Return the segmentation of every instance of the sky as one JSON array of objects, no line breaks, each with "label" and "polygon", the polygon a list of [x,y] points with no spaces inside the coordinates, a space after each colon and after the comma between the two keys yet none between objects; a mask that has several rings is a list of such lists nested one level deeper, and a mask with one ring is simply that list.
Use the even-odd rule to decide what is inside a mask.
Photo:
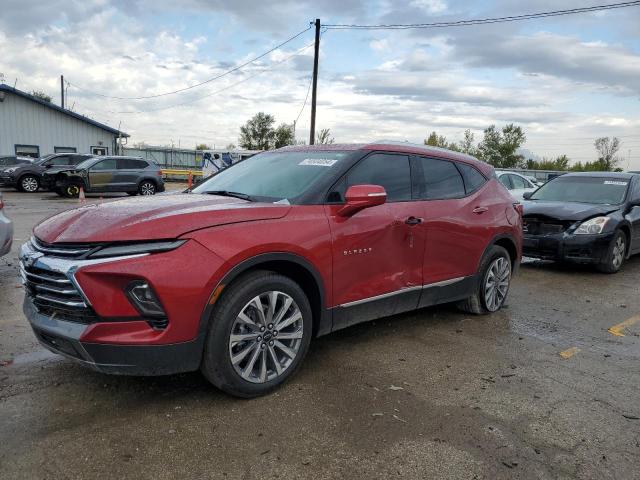
[{"label": "sky", "polygon": [[[309,90],[313,60],[313,28],[251,64],[199,86],[174,94],[136,100],[130,98],[159,95],[204,82],[248,62],[309,27],[310,22],[319,17],[323,24],[358,24],[419,23],[508,16],[610,3],[617,0],[531,0],[527,2],[448,0],[182,0],[4,0],[0,22],[0,73],[6,83],[25,91],[42,90],[60,102],[60,74],[67,80],[67,107],[130,134],[129,144],[174,145],[189,149],[202,142],[219,148],[238,141],[239,127],[257,112],[274,114],[277,124],[296,122],[296,138],[308,141],[310,112]],[[478,142],[487,126],[521,125],[528,137],[524,147],[526,156],[554,158],[564,153],[573,161],[593,161],[597,155],[592,142],[599,136],[617,136],[621,140],[620,167],[640,169],[640,7],[518,22],[451,28],[408,30],[322,30],[319,65],[317,128],[330,128],[336,141],[343,143],[394,139],[420,143],[432,131],[458,142],[469,128]]]}]

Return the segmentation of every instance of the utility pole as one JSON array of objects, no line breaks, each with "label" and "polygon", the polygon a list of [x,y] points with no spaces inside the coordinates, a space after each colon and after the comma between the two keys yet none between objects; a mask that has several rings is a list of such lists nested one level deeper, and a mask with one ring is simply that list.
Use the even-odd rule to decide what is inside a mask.
[{"label": "utility pole", "polygon": [[60,76],[61,94],[61,106],[64,110],[65,107],[64,90],[64,79],[63,75]]},{"label": "utility pole", "polygon": [[309,145],[315,145],[315,132],[316,110],[317,87],[318,71],[319,50],[320,38],[320,19],[315,19],[315,38],[314,61],[313,73],[312,88],[311,118],[310,127],[310,138]]}]

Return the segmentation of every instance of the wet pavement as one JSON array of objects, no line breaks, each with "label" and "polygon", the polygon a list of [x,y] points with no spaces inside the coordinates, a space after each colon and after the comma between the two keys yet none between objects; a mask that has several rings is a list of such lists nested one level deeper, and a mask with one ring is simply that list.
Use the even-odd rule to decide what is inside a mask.
[{"label": "wet pavement", "polygon": [[603,275],[584,268],[567,268],[536,262],[524,264],[512,286],[507,308],[492,316],[473,318],[445,305],[360,325],[313,341],[310,352],[298,375],[275,394],[250,401],[233,399],[210,386],[198,373],[152,378],[107,376],[87,370],[40,348],[21,313],[22,293],[18,280],[17,249],[38,220],[75,204],[46,193],[18,194],[5,189],[6,212],[16,223],[16,240],[12,253],[0,259],[0,478],[133,478],[244,479],[289,478],[616,479],[640,479],[640,321],[631,320],[611,333],[608,329],[640,314],[640,256],[629,261],[618,275]]}]

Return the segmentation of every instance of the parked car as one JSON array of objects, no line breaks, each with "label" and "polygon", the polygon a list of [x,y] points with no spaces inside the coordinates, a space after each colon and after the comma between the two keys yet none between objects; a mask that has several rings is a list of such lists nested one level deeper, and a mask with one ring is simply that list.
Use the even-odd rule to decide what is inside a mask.
[{"label": "parked car", "polygon": [[67,167],[75,165],[93,156],[86,154],[65,153],[63,154],[52,154],[41,158],[33,162],[6,168],[0,171],[0,186],[9,186],[14,187],[20,191],[33,193],[37,191],[41,185],[42,176],[45,171],[52,171],[62,167]]},{"label": "parked car", "polygon": [[201,369],[205,376],[222,390],[246,398],[271,392],[299,368],[312,338],[361,322],[444,302],[457,302],[466,311],[481,315],[499,310],[507,298],[511,277],[520,260],[522,236],[521,207],[495,178],[492,166],[455,152],[408,144],[375,144],[298,146],[262,153],[225,169],[189,193],[107,202],[67,211],[37,224],[32,240],[22,246],[20,257],[26,290],[24,310],[40,342],[49,349],[106,373],[145,375],[166,374]]},{"label": "parked car", "polygon": [[0,156],[0,170],[3,170],[7,168],[19,165],[30,164],[35,160],[29,157],[11,156]]},{"label": "parked car", "polygon": [[570,173],[554,178],[532,194],[525,194],[524,217],[524,254],[530,257],[560,261],[595,265],[598,270],[609,273],[617,272],[629,256],[640,252],[640,175],[614,172],[593,172],[589,173]]},{"label": "parked car", "polygon": [[526,176],[510,171],[497,171],[496,174],[499,180],[509,191],[516,200],[522,201],[524,192],[533,192],[539,187],[531,181]]},{"label": "parked car", "polygon": [[535,187],[539,187],[543,185],[545,183],[533,176],[529,175],[524,175],[525,178]]},{"label": "parked car", "polygon": [[88,159],[74,167],[46,173],[43,177],[45,182],[59,195],[69,197],[78,197],[81,187],[88,193],[125,192],[131,195],[152,195],[165,189],[160,167],[153,162],[139,157],[109,156],[101,156]]},{"label": "parked car", "polygon": [[4,213],[4,204],[2,194],[0,191],[0,256],[7,254],[11,249],[13,237],[13,226],[11,220],[6,217]]}]

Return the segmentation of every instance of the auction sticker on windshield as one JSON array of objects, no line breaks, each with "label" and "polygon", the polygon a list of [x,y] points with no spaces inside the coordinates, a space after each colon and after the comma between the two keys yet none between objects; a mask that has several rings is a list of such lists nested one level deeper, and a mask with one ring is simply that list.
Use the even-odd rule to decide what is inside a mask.
[{"label": "auction sticker on windshield", "polygon": [[604,181],[605,186],[606,185],[616,185],[625,186],[629,183],[628,182],[620,181],[608,181],[610,180]]},{"label": "auction sticker on windshield", "polygon": [[302,160],[298,165],[317,166],[330,167],[334,165],[337,161],[338,160],[332,159],[316,159],[309,158]]}]

